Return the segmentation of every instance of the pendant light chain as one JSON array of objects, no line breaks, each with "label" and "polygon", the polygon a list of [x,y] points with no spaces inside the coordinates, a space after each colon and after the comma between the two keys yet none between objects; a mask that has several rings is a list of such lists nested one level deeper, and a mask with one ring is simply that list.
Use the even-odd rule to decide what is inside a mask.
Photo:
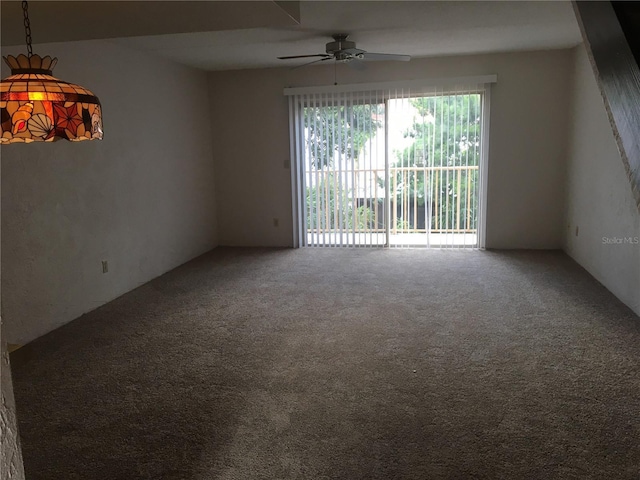
[{"label": "pendant light chain", "polygon": [[24,23],[26,38],[28,57],[30,57],[33,55],[32,50],[32,42],[31,33],[30,22],[28,14],[28,2],[25,0],[22,1],[22,6],[24,19]]}]

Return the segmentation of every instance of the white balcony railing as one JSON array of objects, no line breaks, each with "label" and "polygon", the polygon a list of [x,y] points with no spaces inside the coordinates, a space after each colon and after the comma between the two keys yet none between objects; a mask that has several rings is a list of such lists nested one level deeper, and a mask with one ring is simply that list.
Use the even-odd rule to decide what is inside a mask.
[{"label": "white balcony railing", "polygon": [[[478,190],[478,166],[468,166],[402,167],[390,167],[388,175],[389,186],[385,181],[385,169],[374,168],[353,169],[338,171],[314,170],[308,180],[314,185],[307,187],[307,232],[311,235],[332,235],[348,232],[353,241],[363,235],[376,234],[378,239],[387,232],[387,217],[389,217],[389,233],[393,236],[403,236],[419,234],[455,234],[466,235],[465,245],[470,237],[474,239],[477,232]],[[385,191],[389,191],[389,202],[385,202]]]}]

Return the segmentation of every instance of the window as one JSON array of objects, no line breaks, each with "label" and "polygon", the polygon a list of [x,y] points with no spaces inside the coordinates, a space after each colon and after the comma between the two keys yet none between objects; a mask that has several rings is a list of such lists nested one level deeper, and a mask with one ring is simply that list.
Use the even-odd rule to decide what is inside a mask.
[{"label": "window", "polygon": [[295,246],[361,246],[478,248],[483,246],[484,168],[486,161],[486,138],[489,91],[488,84],[496,77],[483,77],[472,84],[430,87],[388,85],[329,87],[322,89],[289,89],[292,145],[292,174],[294,197]]}]

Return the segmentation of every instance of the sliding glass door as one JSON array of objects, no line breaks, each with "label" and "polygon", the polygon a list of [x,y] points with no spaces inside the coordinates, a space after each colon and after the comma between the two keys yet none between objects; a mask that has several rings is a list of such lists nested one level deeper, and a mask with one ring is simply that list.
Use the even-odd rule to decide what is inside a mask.
[{"label": "sliding glass door", "polygon": [[294,214],[300,246],[334,247],[351,246],[432,247],[477,248],[482,205],[481,178],[483,151],[483,107],[486,103],[485,89],[476,87],[425,92],[379,90],[339,92],[322,92],[293,96],[290,103],[292,122],[292,151],[294,158]]},{"label": "sliding glass door", "polygon": [[420,245],[429,246],[477,246],[477,232],[479,197],[479,168],[481,137],[481,93],[457,93],[456,94],[392,98],[387,101],[388,119],[387,145],[390,163],[387,182],[391,202],[389,243],[393,246]]},{"label": "sliding glass door", "polygon": [[385,104],[363,99],[343,97],[338,100],[321,96],[308,101],[302,112],[302,130],[304,137],[304,172],[305,188],[304,195],[305,229],[307,233],[307,244],[312,246],[383,245],[387,243],[385,214],[387,209],[385,181],[386,175],[384,134],[385,130]]}]

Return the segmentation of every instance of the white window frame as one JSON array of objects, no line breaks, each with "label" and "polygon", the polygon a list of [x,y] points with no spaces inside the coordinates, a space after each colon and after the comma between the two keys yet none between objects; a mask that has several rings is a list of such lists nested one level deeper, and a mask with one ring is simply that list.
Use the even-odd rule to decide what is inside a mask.
[{"label": "white window frame", "polygon": [[[480,167],[480,177],[477,248],[483,251],[486,247],[486,226],[488,190],[490,122],[490,106],[491,88],[497,81],[497,74],[476,76],[436,78],[397,82],[362,83],[340,85],[305,87],[289,87],[284,89],[284,95],[289,97],[289,123],[293,234],[293,248],[306,246],[307,238],[303,216],[305,207],[303,171],[297,159],[302,158],[302,147],[299,117],[299,110],[304,107],[298,100],[299,95],[329,94],[333,95],[350,92],[372,92],[372,97],[384,101],[394,96],[390,94],[399,90],[409,90],[412,96],[427,95],[433,92],[435,86],[441,94],[462,92],[469,93],[476,91],[482,94],[482,127]],[[477,88],[470,89],[471,84]]]}]

